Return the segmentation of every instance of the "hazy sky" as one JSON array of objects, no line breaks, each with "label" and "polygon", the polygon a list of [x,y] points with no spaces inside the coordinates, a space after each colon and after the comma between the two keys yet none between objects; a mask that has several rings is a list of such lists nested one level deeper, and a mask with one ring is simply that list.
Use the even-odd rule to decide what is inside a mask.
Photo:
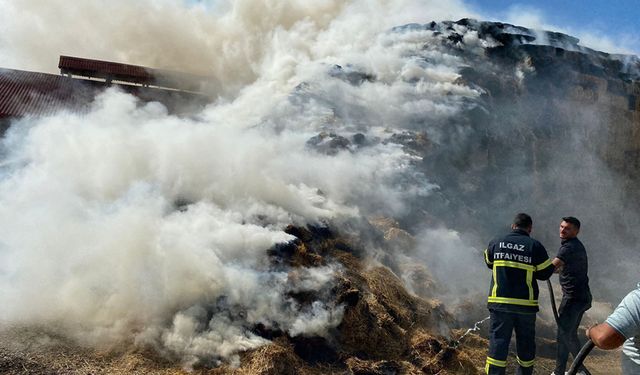
[{"label": "hazy sky", "polygon": [[565,0],[561,1],[547,0],[520,1],[506,0],[464,0],[471,8],[494,19],[514,23],[519,23],[524,26],[534,27],[538,26],[560,28],[564,31],[581,38],[584,44],[594,44],[605,52],[610,45],[636,54],[640,54],[640,0]]},{"label": "hazy sky", "polygon": [[[467,7],[470,13],[482,15],[485,19],[512,23],[527,27],[540,28],[563,32],[580,38],[583,45],[603,51],[614,53],[629,53],[640,55],[640,0],[565,0],[561,1],[549,0],[461,0]],[[223,3],[221,0],[184,0],[188,3],[212,6]]]}]

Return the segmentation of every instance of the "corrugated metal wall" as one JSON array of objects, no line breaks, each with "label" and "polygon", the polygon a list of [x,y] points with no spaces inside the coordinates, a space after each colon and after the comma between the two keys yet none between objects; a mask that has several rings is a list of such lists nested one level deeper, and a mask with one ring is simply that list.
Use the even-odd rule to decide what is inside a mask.
[{"label": "corrugated metal wall", "polygon": [[71,78],[63,76],[49,74],[6,69],[0,69],[0,118],[12,118],[28,116],[47,116],[63,110],[70,110],[76,112],[85,112],[89,110],[91,104],[99,93],[110,87],[115,87],[124,92],[134,95],[144,102],[156,101],[165,105],[171,114],[187,114],[195,112],[211,101],[208,96],[186,92],[130,85],[110,85],[102,81]]},{"label": "corrugated metal wall", "polygon": [[14,117],[27,115],[42,116],[51,114],[63,109],[80,110],[92,101],[97,91],[103,88],[104,84],[97,85],[93,83],[86,84],[70,78],[55,75],[14,70],[0,69],[0,117],[10,116]]}]

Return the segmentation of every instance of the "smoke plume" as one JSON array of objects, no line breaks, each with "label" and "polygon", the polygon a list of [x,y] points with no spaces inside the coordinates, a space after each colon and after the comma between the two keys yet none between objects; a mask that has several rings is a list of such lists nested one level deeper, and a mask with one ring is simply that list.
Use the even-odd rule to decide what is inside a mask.
[{"label": "smoke plume", "polygon": [[[479,96],[477,90],[453,84],[457,75],[448,55],[434,52],[433,63],[425,67],[403,55],[419,47],[416,41],[399,34],[387,34],[388,27],[425,18],[449,18],[462,10],[460,4],[440,5],[436,2],[293,1],[265,2],[236,1],[208,7],[171,1],[82,3],[74,7],[50,1],[2,2],[1,65],[48,71],[60,53],[167,68],[177,67],[214,77],[221,98],[199,113],[185,119],[171,115],[158,103],[139,103],[134,97],[111,89],[97,98],[89,114],[62,113],[42,119],[28,118],[15,122],[3,139],[0,190],[0,320],[5,324],[50,325],[85,345],[100,346],[127,343],[150,345],[191,365],[199,361],[234,360],[236,353],[268,342],[251,331],[257,324],[296,335],[324,336],[341,321],[342,308],[328,298],[338,266],[294,270],[272,266],[264,254],[270,247],[294,239],[282,230],[290,223],[322,225],[331,220],[376,214],[401,215],[416,196],[426,196],[435,188],[423,174],[410,171],[419,157],[406,151],[399,143],[386,141],[397,130],[412,128],[411,118],[422,117],[438,122],[457,114],[463,98]],[[352,140],[344,147],[323,149],[314,137],[338,137]],[[310,305],[299,305],[289,294],[312,290],[318,299]],[[375,76],[375,81],[354,82],[347,77]]]},{"label": "smoke plume", "polygon": [[[606,119],[587,111],[576,111],[586,126],[565,139],[572,145],[564,165],[551,163],[564,153],[533,153],[546,131],[554,134],[553,122],[539,114],[550,103],[533,100],[494,103],[489,88],[466,81],[461,72],[472,67],[493,76],[503,72],[489,61],[485,50],[502,44],[460,23],[436,32],[420,25],[394,26],[472,16],[460,1],[249,1],[224,1],[207,4],[164,0],[84,2],[71,6],[61,1],[0,1],[0,66],[50,71],[60,53],[191,72],[210,76],[216,92],[208,108],[184,118],[172,115],[160,103],[144,103],[113,88],[99,95],[88,114],[61,113],[47,118],[17,120],[2,140],[0,172],[0,321],[4,324],[50,325],[84,344],[95,346],[126,344],[150,345],[191,365],[199,361],[236,361],[238,353],[267,343],[252,330],[259,325],[289,334],[328,337],[341,320],[344,309],[330,298],[340,266],[332,263],[320,268],[278,268],[267,260],[266,250],[294,239],[282,230],[289,224],[320,225],[354,218],[382,216],[396,219],[417,238],[416,245],[389,256],[397,262],[427,263],[451,303],[484,296],[489,279],[479,254],[485,244],[519,211],[530,211],[545,243],[552,243],[558,218],[569,213],[588,218],[601,212],[599,223],[606,223],[625,203],[623,195],[611,194],[606,204],[593,199],[621,186],[593,148],[576,154]],[[511,74],[516,86],[535,74],[525,59]],[[316,298],[308,306],[295,302],[290,293],[313,291]],[[575,200],[561,200],[567,179],[576,183]],[[596,224],[586,218],[585,237],[595,245],[602,237],[588,230]],[[486,144],[503,145],[507,159],[488,152]],[[419,289],[407,274],[401,276],[414,291]],[[571,112],[571,102],[557,105]]]}]

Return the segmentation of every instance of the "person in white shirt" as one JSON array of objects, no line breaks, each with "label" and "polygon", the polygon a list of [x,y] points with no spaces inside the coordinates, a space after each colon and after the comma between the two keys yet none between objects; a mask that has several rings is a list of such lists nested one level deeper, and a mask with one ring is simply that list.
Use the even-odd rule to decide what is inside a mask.
[{"label": "person in white shirt", "polygon": [[627,294],[614,311],[606,320],[605,322],[587,329],[586,334],[597,347],[605,350],[614,349],[623,346],[623,355],[621,361],[622,371],[623,375],[640,374],[640,284],[638,284],[638,288]]}]

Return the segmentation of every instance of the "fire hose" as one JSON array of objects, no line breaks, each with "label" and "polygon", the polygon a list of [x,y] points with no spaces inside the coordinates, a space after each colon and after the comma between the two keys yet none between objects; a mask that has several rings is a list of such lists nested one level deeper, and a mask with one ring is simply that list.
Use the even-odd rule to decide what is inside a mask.
[{"label": "fire hose", "polygon": [[[586,375],[591,375],[585,366],[582,365],[583,361],[593,348],[594,346],[593,342],[590,339],[582,348],[578,353],[571,353],[574,355],[574,359],[570,369],[567,374],[571,375],[575,375],[579,369],[583,371]],[[549,292],[551,303],[552,309],[556,323],[559,327],[559,317],[556,305],[556,303],[551,281],[547,279],[547,284]],[[567,337],[564,335],[558,335],[565,345],[570,348],[567,341]]]},{"label": "fire hose", "polygon": [[[578,370],[582,364],[584,360],[594,347],[595,345],[590,339],[581,349],[578,354],[575,358],[567,374],[570,375],[576,375]],[[584,372],[584,367],[583,370]]]}]

